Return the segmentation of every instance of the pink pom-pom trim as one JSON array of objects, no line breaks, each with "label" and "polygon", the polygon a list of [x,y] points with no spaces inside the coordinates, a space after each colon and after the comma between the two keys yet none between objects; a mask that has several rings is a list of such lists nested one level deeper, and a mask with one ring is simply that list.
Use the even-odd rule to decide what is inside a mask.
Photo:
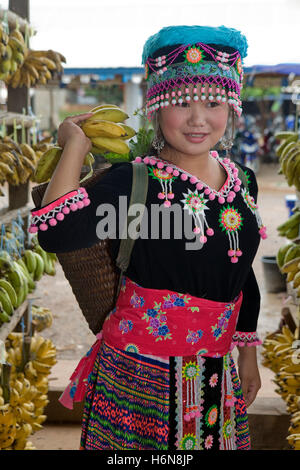
[{"label": "pink pom-pom trim", "polygon": [[51,218],[49,221],[49,225],[54,226],[57,224],[57,220],[55,218]]}]

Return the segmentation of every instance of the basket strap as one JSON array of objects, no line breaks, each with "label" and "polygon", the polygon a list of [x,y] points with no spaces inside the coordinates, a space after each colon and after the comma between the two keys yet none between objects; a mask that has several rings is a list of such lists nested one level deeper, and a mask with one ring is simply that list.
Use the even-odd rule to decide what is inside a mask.
[{"label": "basket strap", "polygon": [[[132,188],[129,208],[136,203],[142,204],[141,219],[142,221],[148,189],[148,171],[147,166],[142,162],[132,162],[133,168],[133,173]],[[122,276],[129,264],[132,250],[134,245],[135,239],[128,236],[128,228],[131,221],[134,220],[135,216],[127,214],[127,225],[124,229],[120,244],[119,251],[116,261],[116,265],[120,268],[121,272],[117,294],[118,295],[121,284]]]}]

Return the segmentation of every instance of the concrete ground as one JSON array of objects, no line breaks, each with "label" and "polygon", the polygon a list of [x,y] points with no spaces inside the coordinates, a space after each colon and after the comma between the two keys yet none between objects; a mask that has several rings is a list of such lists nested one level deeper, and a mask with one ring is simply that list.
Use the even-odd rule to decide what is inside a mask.
[{"label": "concrete ground", "polygon": [[[57,264],[57,273],[55,277],[44,276],[39,282],[34,294],[37,304],[51,308],[54,317],[53,326],[42,332],[43,336],[51,339],[57,348],[57,356],[58,362],[53,368],[50,378],[50,391],[49,396],[54,396],[57,391],[62,391],[68,383],[68,379],[80,359],[94,342],[95,337],[89,330],[61,268]],[[260,172],[257,176],[259,191],[258,203],[261,217],[267,228],[268,238],[261,241],[253,266],[261,292],[261,309],[258,326],[258,333],[262,340],[268,332],[276,330],[280,321],[281,309],[286,304],[286,292],[274,293],[268,293],[261,258],[265,256],[275,256],[279,247],[287,241],[277,235],[276,227],[289,217],[285,201],[286,194],[295,194],[295,190],[287,186],[285,179],[282,175],[278,175],[278,164],[266,164],[261,166]],[[285,410],[285,404],[274,390],[273,373],[261,365],[261,347],[257,347],[262,386],[255,402],[249,409],[250,426],[255,430],[255,448],[261,448],[263,440],[266,448],[284,448],[285,436],[288,425],[288,417]],[[57,424],[50,421],[44,424],[43,429],[39,431],[30,438],[36,448],[42,450],[78,450],[80,435],[80,422],[72,423]],[[280,441],[276,444],[276,436],[280,427],[276,420],[278,416],[284,420]],[[261,424],[257,419],[261,417],[267,421],[272,414],[272,418],[264,428],[258,429]],[[62,407],[52,413],[57,417],[56,413],[64,415]]]}]

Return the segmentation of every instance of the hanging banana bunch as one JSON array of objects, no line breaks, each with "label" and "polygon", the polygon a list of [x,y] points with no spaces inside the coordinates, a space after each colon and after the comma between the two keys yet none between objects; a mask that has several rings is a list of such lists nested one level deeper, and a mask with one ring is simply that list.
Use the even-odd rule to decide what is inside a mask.
[{"label": "hanging banana bunch", "polygon": [[[9,394],[7,394],[7,385],[0,387],[0,449],[7,450],[30,450],[35,449],[32,444],[28,439],[32,434],[41,429],[47,417],[44,413],[46,407],[49,402],[47,393],[49,388],[47,375],[49,375],[51,368],[56,362],[56,349],[51,341],[35,334],[31,339],[30,350],[30,361],[25,364],[25,372],[20,371],[22,367],[23,359],[22,355],[23,347],[23,333],[12,332],[7,338],[5,344],[6,348],[5,355],[6,364],[10,366],[10,373],[8,379]],[[0,367],[0,377],[2,371]]]},{"label": "hanging banana bunch", "polygon": [[270,368],[275,374],[274,383],[278,386],[275,390],[286,402],[287,410],[291,415],[291,423],[289,429],[287,440],[292,449],[296,450],[300,450],[300,366],[299,359],[300,351],[296,349],[297,343],[296,339],[300,336],[297,328],[293,334],[287,325],[283,325],[281,331],[269,334],[264,338],[262,353],[263,359],[262,364],[266,367]]},{"label": "hanging banana bunch", "polygon": [[55,74],[61,75],[63,69],[62,62],[66,63],[66,58],[60,53],[52,50],[44,51],[35,51],[29,49],[22,64],[6,81],[6,83],[14,88],[25,86],[28,88],[33,87],[38,84],[45,85],[53,78]]},{"label": "hanging banana bunch", "polygon": [[276,154],[279,158],[280,168],[279,172],[285,175],[287,182],[289,186],[295,186],[300,191],[300,145],[299,136],[298,132],[283,131],[275,134],[275,138],[282,142],[277,146],[276,150]]},{"label": "hanging banana bunch", "polygon": [[22,66],[28,53],[28,49],[25,38],[19,29],[18,23],[16,24],[16,28],[10,32],[9,29],[8,24],[4,22],[0,24],[0,79],[8,83],[11,76],[15,74]]}]

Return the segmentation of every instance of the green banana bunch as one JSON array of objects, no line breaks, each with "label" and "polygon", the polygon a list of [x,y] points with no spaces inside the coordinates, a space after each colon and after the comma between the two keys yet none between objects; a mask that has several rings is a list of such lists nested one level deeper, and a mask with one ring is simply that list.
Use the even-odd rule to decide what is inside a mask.
[{"label": "green banana bunch", "polygon": [[12,285],[16,292],[17,296],[17,307],[21,305],[26,299],[28,295],[28,293],[32,291],[33,280],[29,278],[27,274],[23,268],[15,259],[12,263],[12,270],[8,271],[6,276],[8,280]]},{"label": "green banana bunch", "polygon": [[35,251],[28,249],[26,250],[25,250],[24,254],[21,259],[25,265],[29,274],[34,281],[36,281],[40,280],[45,270],[45,264],[43,259],[41,255]]},{"label": "green banana bunch", "polygon": [[12,259],[8,252],[4,250],[1,250],[0,253],[0,273],[4,273],[11,269],[12,269]]},{"label": "green banana bunch", "polygon": [[[44,272],[49,275],[53,276],[56,274],[55,265],[57,258],[55,253],[53,254],[49,253],[42,249],[41,245],[37,245],[34,250],[37,253],[43,258],[45,269],[44,267]],[[53,255],[55,256],[50,256]]]},{"label": "green banana bunch", "polygon": [[[53,145],[47,149],[40,157],[35,170],[33,177],[33,181],[40,183],[46,182],[50,180],[58,164],[60,159],[63,152],[62,148],[56,145]],[[93,155],[89,152],[85,157],[83,164],[85,166],[89,166],[92,170],[92,166],[95,160]]]},{"label": "green banana bunch", "polygon": [[12,307],[15,308],[17,307],[17,295],[15,290],[13,286],[7,279],[3,278],[1,278],[0,281],[0,289],[5,290],[10,300]]},{"label": "green banana bunch", "polygon": [[0,303],[0,326],[4,323],[5,323],[10,321],[10,317],[6,311],[4,309],[1,300]]},{"label": "green banana bunch", "polygon": [[300,187],[300,146],[299,135],[297,132],[293,132],[283,131],[285,132],[280,132],[275,135],[275,138],[282,141],[276,149],[276,153],[279,158],[280,166],[279,174],[284,174],[287,180],[289,186],[295,186],[298,190]]}]

